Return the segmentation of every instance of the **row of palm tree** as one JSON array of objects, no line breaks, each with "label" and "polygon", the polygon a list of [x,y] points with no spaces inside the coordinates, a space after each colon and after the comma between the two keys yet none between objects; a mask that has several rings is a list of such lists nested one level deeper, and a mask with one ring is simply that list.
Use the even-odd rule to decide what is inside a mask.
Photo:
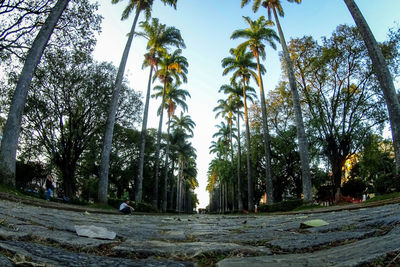
[{"label": "row of palm tree", "polygon": [[[123,77],[130,49],[135,35],[143,36],[148,39],[147,51],[143,67],[150,66],[150,71],[141,136],[139,174],[136,180],[136,200],[140,202],[142,197],[143,163],[150,92],[151,85],[157,77],[164,86],[160,89],[156,87],[160,92],[154,96],[162,96],[162,102],[160,110],[160,124],[157,139],[157,163],[154,181],[154,188],[158,189],[159,160],[163,114],[164,108],[168,108],[168,135],[169,127],[176,105],[180,105],[187,111],[185,100],[189,93],[185,90],[177,88],[181,83],[188,81],[186,76],[188,64],[180,49],[175,50],[172,54],[167,52],[169,47],[184,48],[185,44],[179,30],[159,23],[158,19],[149,20],[153,3],[153,0],[131,0],[123,11],[122,20],[127,19],[133,12],[135,16],[121,60],[110,104],[103,141],[99,176],[99,190],[98,197],[100,202],[105,203],[107,199],[109,160],[118,101]],[[19,79],[25,83],[25,90],[22,94],[26,93],[35,68],[55,25],[69,1],[58,1],[41,32],[38,37],[36,43],[40,42],[40,46],[37,45],[30,50],[30,54],[35,57],[33,63],[27,61],[25,66],[30,68],[31,78]],[[2,183],[13,184],[13,171],[15,173],[15,166],[2,167]],[[3,153],[14,149],[14,154],[10,159],[15,162],[15,149],[7,148],[8,144],[16,143],[7,138],[11,128],[6,126],[3,142],[7,145],[2,146]],[[141,23],[142,33],[135,32],[139,16],[143,11],[146,16],[146,21]],[[183,124],[191,118],[185,115],[180,123],[180,127],[193,127],[194,123],[189,121],[189,126]],[[22,110],[25,99],[16,95],[18,108]],[[176,7],[177,0],[161,0],[165,4]],[[162,210],[166,210],[166,190],[164,190],[163,202],[165,204]],[[156,190],[153,197],[156,204],[158,201],[158,193]],[[9,162],[10,157],[3,157],[2,163]],[[14,119],[13,113],[23,113],[11,111],[10,118]],[[166,157],[166,166],[168,166],[168,151]],[[112,3],[118,3],[118,0],[112,0]],[[13,125],[17,124],[9,120]],[[17,95],[21,93],[16,90]],[[36,49],[41,49],[40,53]],[[169,149],[167,144],[167,152]]]},{"label": "row of palm tree", "polygon": [[[118,106],[117,107],[123,77],[130,50],[135,32],[137,23],[141,12],[145,12],[146,18],[150,17],[154,0],[130,0],[123,12],[122,17],[123,20],[127,19],[133,11],[135,16],[121,60],[118,70],[116,81],[109,109],[103,141],[99,175],[99,183],[98,198],[100,203],[107,203],[109,163],[111,150],[112,139],[115,121],[115,118]],[[177,0],[160,0],[165,4],[167,4],[176,8]],[[112,3],[118,3],[122,0],[112,0]],[[141,189],[139,192],[139,200],[141,200]]]},{"label": "row of palm tree", "polygon": [[[263,16],[253,22],[249,17],[244,17],[250,28],[234,31],[230,39],[242,38],[247,39],[235,49],[230,50],[231,56],[222,60],[223,76],[232,73],[231,83],[236,85],[237,79],[242,84],[243,92],[243,105],[245,117],[247,158],[248,204],[248,209],[253,210],[253,188],[252,165],[250,155],[250,133],[248,121],[248,111],[246,99],[247,95],[246,89],[252,76],[260,88],[261,108],[264,138],[266,191],[268,204],[273,203],[273,193],[271,165],[270,139],[268,127],[268,119],[262,76],[265,70],[260,61],[260,57],[265,60],[265,43],[276,49],[275,41],[280,41],[282,47],[284,64],[289,82],[294,107],[299,150],[302,174],[302,189],[304,200],[308,202],[312,200],[312,190],[309,162],[308,144],[305,132],[299,96],[292,63],[278,15],[284,17],[284,12],[280,0],[254,0],[253,5],[254,13],[262,6],[267,8],[268,20]],[[375,71],[379,80],[387,102],[395,147],[397,167],[399,166],[400,158],[398,129],[399,123],[397,115],[399,106],[393,84],[393,80],[387,67],[381,52],[366,22],[354,1],[344,0],[363,36],[373,62]],[[218,106],[214,109],[226,114],[230,108],[230,98],[226,100],[220,100]],[[278,30],[279,36],[272,29],[266,28],[275,24],[271,21],[272,13]],[[238,206],[241,211],[241,193],[240,186],[238,186]],[[238,163],[238,185],[240,185],[240,167]],[[289,0],[287,1],[300,4],[302,0]],[[242,0],[242,7],[249,3],[249,0]],[[228,117],[228,123],[232,122],[232,113]],[[251,52],[255,58],[256,62],[251,61]],[[233,144],[231,138],[231,153],[233,153]],[[240,134],[237,139],[240,144]]]},{"label": "row of palm tree", "polygon": [[157,72],[160,60],[167,52],[167,46],[185,47],[185,45],[179,30],[173,27],[167,27],[163,24],[160,24],[158,19],[153,18],[151,22],[146,21],[140,24],[144,32],[138,33],[138,35],[148,39],[147,47],[148,53],[145,54],[145,60],[142,67],[150,66],[150,70],[144,109],[140,142],[140,149],[138,169],[138,174],[135,181],[136,186],[136,190],[135,194],[136,200],[140,202],[142,198],[142,189],[143,173],[144,157],[146,138],[146,133],[149,107],[151,87],[153,79],[153,72]]}]

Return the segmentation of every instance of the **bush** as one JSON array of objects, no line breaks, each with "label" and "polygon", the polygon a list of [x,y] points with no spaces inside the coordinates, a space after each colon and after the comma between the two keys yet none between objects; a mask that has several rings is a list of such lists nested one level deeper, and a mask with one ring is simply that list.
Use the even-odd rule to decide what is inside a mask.
[{"label": "bush", "polygon": [[120,205],[125,201],[121,199],[113,199],[109,198],[108,201],[108,205],[109,205],[117,209],[119,209]]},{"label": "bush", "polygon": [[135,203],[133,206],[135,210],[135,211],[140,212],[157,212],[157,210],[153,208],[151,204],[142,202],[138,203]]},{"label": "bush", "polygon": [[400,192],[400,176],[398,175],[390,174],[386,174],[378,177],[374,182],[374,188],[376,193],[380,194],[384,194],[391,193],[395,191]]},{"label": "bush", "polygon": [[333,201],[334,197],[334,193],[335,191],[333,186],[331,185],[322,185],[324,186],[320,186],[318,190],[316,199],[320,201]]},{"label": "bush", "polygon": [[299,199],[294,199],[296,200],[290,200],[272,204],[269,205],[265,204],[261,205],[258,209],[259,212],[270,212],[287,211],[291,211],[300,206],[303,204],[303,200]]},{"label": "bush", "polygon": [[348,196],[356,198],[361,198],[362,196],[365,192],[367,188],[365,182],[359,179],[351,179],[345,183],[341,189],[342,195],[344,196]]}]

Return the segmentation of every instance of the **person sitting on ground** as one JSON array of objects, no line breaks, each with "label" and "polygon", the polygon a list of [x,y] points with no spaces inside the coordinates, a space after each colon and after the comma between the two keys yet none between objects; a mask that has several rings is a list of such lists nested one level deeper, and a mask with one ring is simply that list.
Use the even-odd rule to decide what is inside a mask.
[{"label": "person sitting on ground", "polygon": [[119,210],[121,213],[126,214],[132,214],[130,213],[134,211],[134,208],[129,205],[129,200],[127,200],[121,204]]}]

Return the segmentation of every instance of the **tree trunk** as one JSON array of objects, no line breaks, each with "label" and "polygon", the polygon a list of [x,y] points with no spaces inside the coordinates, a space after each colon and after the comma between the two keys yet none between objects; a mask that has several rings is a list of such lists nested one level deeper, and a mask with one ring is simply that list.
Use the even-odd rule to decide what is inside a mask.
[{"label": "tree trunk", "polygon": [[162,94],[162,99],[159,124],[157,135],[156,154],[155,175],[154,174],[153,194],[153,202],[152,204],[155,209],[158,209],[158,185],[159,175],[160,155],[161,138],[162,130],[162,126],[164,109],[165,101],[165,97],[166,83],[164,83],[164,86]]},{"label": "tree trunk", "polygon": [[168,115],[167,142],[165,160],[165,172],[164,179],[163,192],[163,196],[162,211],[165,212],[166,212],[167,208],[167,195],[168,181],[169,163],[168,165],[170,146],[170,117],[171,117],[169,112]]},{"label": "tree trunk", "polygon": [[177,190],[174,190],[176,186],[174,186],[175,182],[173,180],[173,175],[175,162],[172,158],[171,167],[172,165],[172,177],[170,179],[171,183],[170,181],[171,188],[170,186],[170,191],[168,205],[168,209],[171,210],[172,210],[174,206],[173,207],[174,202],[173,204],[174,196],[174,192]]},{"label": "tree trunk", "polygon": [[238,157],[237,170],[238,196],[238,210],[239,212],[243,211],[243,203],[241,185],[241,153],[240,134],[240,117],[238,112],[237,120],[238,138]]},{"label": "tree trunk", "polygon": [[259,56],[257,54],[256,58],[258,74],[259,79],[258,82],[259,82],[260,94],[262,113],[263,128],[264,146],[266,161],[266,166],[265,170],[266,178],[266,188],[267,200],[267,204],[271,204],[274,203],[273,192],[273,184],[271,166],[271,157],[270,140],[270,136],[268,126],[268,118],[266,109],[265,96],[263,85],[263,82],[261,74]]},{"label": "tree trunk", "polygon": [[61,167],[60,165],[62,177],[63,183],[63,187],[64,195],[71,199],[76,197],[76,193],[75,176],[75,169],[73,168],[69,168],[69,166],[67,166]]},{"label": "tree trunk", "polygon": [[232,188],[232,211],[236,210],[235,209],[235,198],[234,181],[233,175],[234,169],[234,160],[233,143],[233,131],[232,126],[233,122],[231,118],[229,125],[230,129],[230,141],[231,157],[231,161],[232,183],[231,182]]},{"label": "tree trunk", "polygon": [[[150,96],[151,86],[152,82],[151,82],[153,70],[153,66],[151,66],[150,71],[147,90],[144,110],[143,117],[142,127],[140,139],[140,153],[139,157],[138,176],[136,177],[135,196],[143,196],[142,195],[143,176],[144,156],[145,152],[146,136],[148,113]],[[135,198],[136,201],[136,197]]]},{"label": "tree trunk", "polygon": [[16,156],[23,111],[24,109],[29,88],[36,68],[39,63],[49,39],[58,21],[69,2],[69,0],[58,0],[36,37],[29,51],[22,70],[14,93],[6,123],[4,127],[0,150],[0,182],[4,184],[15,186]]},{"label": "tree trunk", "polygon": [[98,197],[99,203],[107,204],[108,186],[109,164],[115,120],[116,116],[122,83],[123,78],[128,57],[133,38],[134,37],[135,29],[140,13],[141,9],[138,9],[135,16],[124,51],[122,56],[121,61],[119,66],[114,89],[109,107],[109,111],[106,123],[105,131],[103,141],[101,158],[99,174],[99,184]]},{"label": "tree trunk", "polygon": [[303,189],[304,201],[308,202],[312,202],[312,188],[309,161],[308,144],[305,132],[301,108],[300,101],[293,69],[292,63],[283,33],[277,14],[275,7],[273,11],[278,30],[283,51],[286,69],[292,94],[294,110],[295,112],[297,133],[299,146],[300,159],[301,163],[302,175],[302,183]]},{"label": "tree trunk", "polygon": [[387,66],[385,59],[379,46],[375,38],[372,33],[370,28],[354,0],[344,0],[365,42],[368,52],[373,64],[373,68],[379,82],[385,98],[388,110],[391,127],[396,163],[396,172],[398,173],[400,169],[400,106],[396,91],[391,74]]},{"label": "tree trunk", "polygon": [[254,194],[254,189],[252,172],[252,168],[250,150],[250,130],[248,118],[248,113],[246,99],[246,87],[244,79],[243,82],[243,93],[244,101],[243,99],[244,104],[245,116],[246,136],[246,144],[247,154],[246,152],[247,158],[247,166],[248,186],[248,211],[253,211],[254,209],[254,200],[253,202]]}]

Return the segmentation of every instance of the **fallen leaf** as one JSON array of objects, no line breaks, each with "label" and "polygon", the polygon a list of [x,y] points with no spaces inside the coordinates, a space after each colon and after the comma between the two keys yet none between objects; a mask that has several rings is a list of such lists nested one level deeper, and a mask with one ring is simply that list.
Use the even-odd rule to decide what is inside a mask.
[{"label": "fallen leaf", "polygon": [[324,226],[329,224],[329,223],[321,219],[316,219],[312,220],[306,221],[300,224],[300,227],[301,229],[313,227],[319,227]]}]

